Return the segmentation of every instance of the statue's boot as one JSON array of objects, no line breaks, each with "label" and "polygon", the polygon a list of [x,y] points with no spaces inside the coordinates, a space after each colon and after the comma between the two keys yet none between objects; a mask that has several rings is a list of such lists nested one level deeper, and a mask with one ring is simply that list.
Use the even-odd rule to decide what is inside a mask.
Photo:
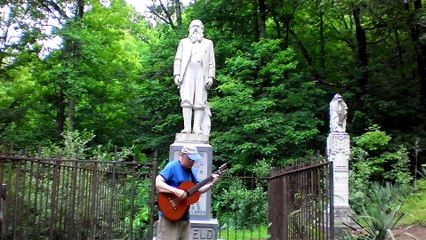
[{"label": "statue's boot", "polygon": [[189,108],[186,107],[182,108],[182,109],[184,124],[184,129],[180,132],[183,133],[191,133],[191,129],[192,115],[192,108]]},{"label": "statue's boot", "polygon": [[204,110],[202,109],[196,109],[194,113],[194,120],[193,133],[196,134],[202,134],[203,132],[201,128],[201,125],[204,114]]}]

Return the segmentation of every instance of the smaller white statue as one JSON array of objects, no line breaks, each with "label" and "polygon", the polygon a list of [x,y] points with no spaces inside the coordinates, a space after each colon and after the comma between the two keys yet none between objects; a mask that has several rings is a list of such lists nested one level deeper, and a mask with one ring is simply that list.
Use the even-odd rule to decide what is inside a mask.
[{"label": "smaller white statue", "polygon": [[346,132],[346,128],[347,112],[348,108],[345,102],[340,94],[335,94],[335,95],[330,103],[330,132]]}]

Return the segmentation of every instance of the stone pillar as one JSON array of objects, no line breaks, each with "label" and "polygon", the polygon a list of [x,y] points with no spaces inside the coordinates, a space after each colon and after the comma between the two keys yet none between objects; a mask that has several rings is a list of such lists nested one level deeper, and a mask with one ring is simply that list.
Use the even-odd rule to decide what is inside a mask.
[{"label": "stone pillar", "polygon": [[327,150],[328,160],[333,162],[334,168],[334,207],[345,207],[343,208],[349,207],[349,163],[348,163],[350,152],[350,136],[346,133],[330,133],[327,139]]},{"label": "stone pillar", "polygon": [[346,122],[347,106],[341,95],[336,94],[330,104],[330,133],[327,139],[327,154],[328,160],[333,162],[334,167],[333,172],[334,178],[333,183],[334,199],[333,197],[335,216],[334,214],[335,232],[337,236],[345,227],[343,223],[354,225],[352,220],[348,217],[354,213],[349,204],[349,168],[350,146],[350,138],[348,133],[346,133]]}]

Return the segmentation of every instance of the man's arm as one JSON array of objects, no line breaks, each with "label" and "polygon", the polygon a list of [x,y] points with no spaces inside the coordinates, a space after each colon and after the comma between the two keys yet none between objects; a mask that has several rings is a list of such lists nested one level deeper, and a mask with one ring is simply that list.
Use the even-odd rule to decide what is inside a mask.
[{"label": "man's arm", "polygon": [[187,194],[186,195],[186,191],[182,190],[183,189],[176,188],[167,184],[164,178],[160,175],[159,174],[156,178],[156,182],[155,185],[158,192],[167,193],[171,193],[175,195],[180,198],[185,198]]},{"label": "man's arm", "polygon": [[215,183],[219,180],[219,175],[217,174],[212,174],[213,180],[208,184],[200,188],[199,191],[200,193],[204,193],[208,191],[213,188]]}]

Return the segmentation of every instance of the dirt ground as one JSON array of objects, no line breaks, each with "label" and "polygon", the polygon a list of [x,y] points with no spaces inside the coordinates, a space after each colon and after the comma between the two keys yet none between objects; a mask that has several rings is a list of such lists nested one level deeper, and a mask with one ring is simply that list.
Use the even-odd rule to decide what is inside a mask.
[{"label": "dirt ground", "polygon": [[[411,227],[409,226],[400,227],[400,228],[394,230],[393,232],[395,235],[399,233],[404,232],[395,238],[398,240],[411,240],[415,239],[422,240],[426,240],[426,226],[418,225],[412,225]],[[408,235],[409,234],[410,234],[416,238],[414,238]],[[403,230],[407,228],[409,228],[407,230],[403,231]],[[408,233],[408,234],[404,234],[404,233]]]}]

